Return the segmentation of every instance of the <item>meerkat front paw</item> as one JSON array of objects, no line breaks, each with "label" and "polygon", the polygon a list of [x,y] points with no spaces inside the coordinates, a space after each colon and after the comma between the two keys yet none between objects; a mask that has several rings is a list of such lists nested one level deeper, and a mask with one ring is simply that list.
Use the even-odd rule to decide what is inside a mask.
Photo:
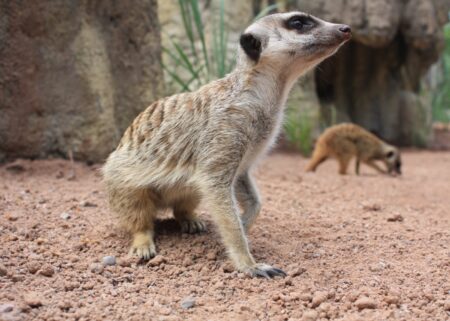
[{"label": "meerkat front paw", "polygon": [[129,252],[129,255],[133,256],[134,255],[141,259],[148,260],[156,256],[156,248],[151,233],[147,232],[143,233],[144,232],[140,232],[134,234],[133,242]]},{"label": "meerkat front paw", "polygon": [[282,270],[263,263],[258,263],[260,264],[255,264],[254,266],[246,268],[243,269],[243,272],[248,274],[252,277],[263,277],[269,279],[279,276],[280,276],[284,277],[288,275],[283,271]]},{"label": "meerkat front paw", "polygon": [[181,226],[181,229],[182,233],[186,233],[193,234],[202,232],[206,231],[206,224],[200,220],[184,220],[179,222]]}]

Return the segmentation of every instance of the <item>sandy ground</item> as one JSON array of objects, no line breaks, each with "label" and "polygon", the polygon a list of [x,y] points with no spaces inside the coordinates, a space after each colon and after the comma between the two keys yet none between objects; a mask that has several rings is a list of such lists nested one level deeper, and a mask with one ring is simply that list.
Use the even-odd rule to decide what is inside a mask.
[{"label": "sandy ground", "polygon": [[[202,215],[208,223],[209,232],[198,235],[182,235],[173,221],[163,221],[158,226],[160,231],[156,239],[160,255],[146,264],[127,257],[129,237],[114,226],[115,222],[107,207],[97,167],[75,163],[75,173],[71,172],[70,162],[60,160],[38,161],[22,161],[0,166],[0,320],[322,320],[450,320],[450,153],[406,152],[404,156],[404,176],[400,178],[380,176],[363,167],[363,176],[348,175],[344,177],[337,175],[337,163],[328,161],[314,174],[304,174],[306,160],[299,156],[277,154],[269,157],[255,173],[264,199],[262,212],[249,236],[253,253],[257,260],[284,269],[290,276],[273,280],[253,279],[233,271],[205,208]],[[116,264],[107,267],[102,263],[104,256],[115,256]]]}]

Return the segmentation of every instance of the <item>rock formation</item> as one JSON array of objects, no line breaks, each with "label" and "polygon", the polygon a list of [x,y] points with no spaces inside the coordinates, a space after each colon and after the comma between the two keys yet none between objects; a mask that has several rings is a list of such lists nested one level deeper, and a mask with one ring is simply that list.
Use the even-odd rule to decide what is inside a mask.
[{"label": "rock formation", "polygon": [[448,19],[450,0],[404,0],[400,1],[382,0],[325,0],[307,1],[297,0],[294,8],[311,13],[329,21],[346,23],[352,26],[354,36],[352,41],[339,51],[337,55],[323,63],[315,72],[316,91],[319,98],[322,114],[327,123],[347,121],[351,121],[359,124],[385,139],[395,144],[423,146],[427,144],[431,128],[431,103],[432,91],[425,77],[431,65],[436,62],[443,47],[443,26]]},{"label": "rock formation", "polygon": [[160,63],[160,39],[156,0],[133,1],[87,0],[74,2],[69,0],[54,1],[46,0],[24,2],[20,1],[0,0],[0,161],[16,157],[37,158],[51,155],[66,156],[72,151],[75,158],[91,161],[101,161],[116,145],[121,135],[132,119],[161,94],[162,74]]}]

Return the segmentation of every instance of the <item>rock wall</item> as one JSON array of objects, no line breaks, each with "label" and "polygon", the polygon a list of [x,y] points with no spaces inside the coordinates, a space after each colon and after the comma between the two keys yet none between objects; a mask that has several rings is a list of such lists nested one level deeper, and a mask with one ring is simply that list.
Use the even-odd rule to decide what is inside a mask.
[{"label": "rock wall", "polygon": [[306,1],[298,0],[291,8],[312,13],[328,21],[345,23],[351,25],[354,33],[353,40],[338,52],[336,56],[324,62],[315,72],[316,88],[321,107],[321,113],[326,123],[350,121],[360,124],[388,141],[401,145],[425,146],[429,141],[431,130],[431,109],[432,89],[426,77],[431,65],[437,61],[443,48],[443,26],[447,20],[450,7],[450,0],[405,0],[401,1],[381,0],[359,0],[355,1],[337,0],[326,0]]},{"label": "rock wall", "polygon": [[18,157],[37,158],[51,155],[66,156],[71,150],[75,158],[90,161],[101,161],[113,150],[124,130],[135,116],[162,93],[162,73],[160,65],[160,39],[156,0],[130,1],[96,0],[74,1],[66,0],[54,1],[48,0],[32,1],[0,0],[0,160]]}]

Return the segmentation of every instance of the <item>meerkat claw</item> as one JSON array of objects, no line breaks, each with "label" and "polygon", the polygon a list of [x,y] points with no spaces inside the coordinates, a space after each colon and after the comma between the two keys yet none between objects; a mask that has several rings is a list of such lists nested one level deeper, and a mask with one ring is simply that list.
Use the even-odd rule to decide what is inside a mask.
[{"label": "meerkat claw", "polygon": [[271,279],[277,276],[286,277],[287,275],[285,272],[280,269],[269,266],[271,265],[263,264],[258,264],[257,266],[252,268],[247,272],[250,276],[255,277],[263,277],[267,279]]},{"label": "meerkat claw", "polygon": [[188,220],[180,222],[181,225],[181,229],[182,233],[186,233],[193,234],[202,232],[206,231],[206,225],[202,221],[196,220]]},{"label": "meerkat claw", "polygon": [[132,247],[129,252],[129,255],[132,256],[136,256],[141,259],[146,260],[148,260],[156,256],[156,251],[154,248],[148,247]]}]

